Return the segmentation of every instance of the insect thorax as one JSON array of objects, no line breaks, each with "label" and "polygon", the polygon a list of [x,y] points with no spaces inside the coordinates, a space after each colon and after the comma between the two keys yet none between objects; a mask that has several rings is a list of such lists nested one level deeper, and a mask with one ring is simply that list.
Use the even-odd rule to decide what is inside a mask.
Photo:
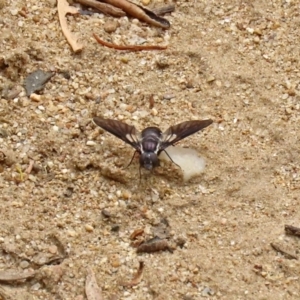
[{"label": "insect thorax", "polygon": [[141,140],[142,148],[142,152],[146,152],[158,153],[159,147],[160,142],[162,133],[159,128],[155,127],[149,127],[145,129],[144,129],[141,134],[142,136],[142,142]]}]

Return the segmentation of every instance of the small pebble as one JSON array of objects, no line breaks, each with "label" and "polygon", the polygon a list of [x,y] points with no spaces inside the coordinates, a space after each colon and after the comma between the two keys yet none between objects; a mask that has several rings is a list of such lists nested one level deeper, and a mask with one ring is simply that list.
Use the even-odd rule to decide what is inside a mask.
[{"label": "small pebble", "polygon": [[214,295],[214,291],[208,287],[205,287],[201,293],[202,298],[203,297],[206,297]]},{"label": "small pebble", "polygon": [[112,224],[111,231],[116,232],[118,232],[120,229],[120,225],[116,224],[114,224],[113,226]]},{"label": "small pebble", "polygon": [[74,237],[78,235],[77,234],[76,231],[72,230],[68,230],[67,233],[70,237]]},{"label": "small pebble", "polygon": [[11,8],[10,12],[12,16],[16,16],[18,13],[18,9],[16,8],[12,9]]},{"label": "small pebble", "polygon": [[222,87],[222,82],[220,80],[216,80],[216,84],[218,87]]},{"label": "small pebble", "polygon": [[129,62],[130,58],[127,56],[122,56],[121,58],[120,56],[120,61],[127,64]]},{"label": "small pebble", "polygon": [[115,32],[118,27],[119,27],[119,23],[117,21],[113,20],[108,20],[110,21],[105,22],[104,26],[104,30],[108,33],[110,33]]},{"label": "small pebble", "polygon": [[24,206],[24,203],[21,201],[13,201],[12,200],[11,205],[15,207],[20,208]]},{"label": "small pebble", "polygon": [[21,261],[20,263],[20,267],[23,269],[25,269],[29,267],[29,262],[27,261]]},{"label": "small pebble", "polygon": [[226,218],[222,218],[220,223],[223,225],[226,225],[227,221],[227,219]]},{"label": "small pebble", "polygon": [[151,113],[153,113],[151,114],[155,116],[159,113],[158,112],[156,108],[152,108]]},{"label": "small pebble", "polygon": [[41,95],[40,95],[33,93],[30,95],[30,99],[35,102],[40,102],[41,100]]},{"label": "small pebble", "polygon": [[260,44],[260,38],[257,36],[254,37],[254,42],[258,44],[259,42]]},{"label": "small pebble", "polygon": [[58,249],[56,245],[51,245],[51,247],[50,245],[48,249],[49,253],[54,254],[56,254],[58,250]]},{"label": "small pebble", "polygon": [[25,252],[27,256],[33,256],[35,253],[34,249],[30,248],[31,249],[27,249],[26,252]]},{"label": "small pebble", "polygon": [[210,83],[212,82],[215,81],[215,77],[211,75],[209,77],[208,75],[207,82]]},{"label": "small pebble", "polygon": [[101,212],[103,216],[107,218],[111,217],[111,213],[107,210],[105,209],[104,208]]},{"label": "small pebble", "polygon": [[156,62],[157,67],[161,69],[167,68],[170,64],[167,58],[163,57],[161,57],[157,59]]},{"label": "small pebble", "polygon": [[120,267],[121,263],[120,259],[118,257],[114,256],[111,261],[111,263],[112,267],[116,268]]},{"label": "small pebble", "polygon": [[195,84],[195,82],[191,79],[189,79],[186,83],[186,88],[190,88],[188,89],[193,88],[194,88]]},{"label": "small pebble", "polygon": [[86,145],[89,146],[95,146],[97,143],[94,141],[87,141]]},{"label": "small pebble", "polygon": [[85,225],[85,230],[88,232],[93,232],[94,228],[92,225],[88,224]]},{"label": "small pebble", "polygon": [[123,198],[126,200],[130,199],[132,195],[130,191],[126,190],[124,190],[122,194]]},{"label": "small pebble", "polygon": [[175,98],[175,95],[171,94],[165,94],[163,97],[163,99],[168,100],[172,100],[170,99]]},{"label": "small pebble", "polygon": [[40,289],[41,288],[41,284],[39,283],[34,283],[36,284],[32,285],[31,290],[36,291]]},{"label": "small pebble", "polygon": [[292,111],[293,112],[291,108],[286,108],[285,110],[286,114],[290,115],[291,113],[292,115]]}]

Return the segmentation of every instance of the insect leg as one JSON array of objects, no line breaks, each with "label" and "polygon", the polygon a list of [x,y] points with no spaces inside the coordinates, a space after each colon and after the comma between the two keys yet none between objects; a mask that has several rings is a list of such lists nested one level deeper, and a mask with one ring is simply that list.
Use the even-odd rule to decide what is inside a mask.
[{"label": "insect leg", "polygon": [[136,150],[133,155],[129,163],[124,169],[128,168],[131,164],[135,156],[138,151]]},{"label": "insect leg", "polygon": [[163,150],[166,154],[168,157],[172,162],[173,163],[179,167],[180,169],[180,166],[173,161],[169,154],[168,154],[166,150]]},{"label": "insect leg", "polygon": [[141,175],[141,165],[139,168],[140,182],[141,183],[142,176]]}]

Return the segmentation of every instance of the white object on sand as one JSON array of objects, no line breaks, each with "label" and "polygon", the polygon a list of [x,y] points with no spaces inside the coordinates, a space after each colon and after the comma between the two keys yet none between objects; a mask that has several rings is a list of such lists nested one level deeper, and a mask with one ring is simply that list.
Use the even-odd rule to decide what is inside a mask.
[{"label": "white object on sand", "polygon": [[[179,165],[182,170],[183,174],[183,178],[185,182],[192,178],[202,173],[205,167],[205,162],[203,158],[199,156],[198,152],[196,150],[188,148],[184,148],[179,146],[175,146],[171,147],[167,147],[166,151],[175,163]],[[159,158],[166,161],[171,161],[164,151],[160,154]]]}]

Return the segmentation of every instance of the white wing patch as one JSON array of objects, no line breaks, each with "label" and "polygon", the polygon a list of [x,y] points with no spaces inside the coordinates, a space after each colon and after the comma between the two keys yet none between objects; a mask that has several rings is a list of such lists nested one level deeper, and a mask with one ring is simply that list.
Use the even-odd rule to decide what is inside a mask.
[{"label": "white wing patch", "polygon": [[177,138],[177,135],[173,133],[174,134],[165,137],[164,141],[167,142],[171,143],[171,142]]},{"label": "white wing patch", "polygon": [[135,143],[139,143],[139,141],[138,136],[129,134],[126,134],[126,137],[130,142]]},{"label": "white wing patch", "polygon": [[134,140],[134,137],[130,134],[126,134],[126,136],[127,140],[128,140],[133,143],[137,141]]}]

